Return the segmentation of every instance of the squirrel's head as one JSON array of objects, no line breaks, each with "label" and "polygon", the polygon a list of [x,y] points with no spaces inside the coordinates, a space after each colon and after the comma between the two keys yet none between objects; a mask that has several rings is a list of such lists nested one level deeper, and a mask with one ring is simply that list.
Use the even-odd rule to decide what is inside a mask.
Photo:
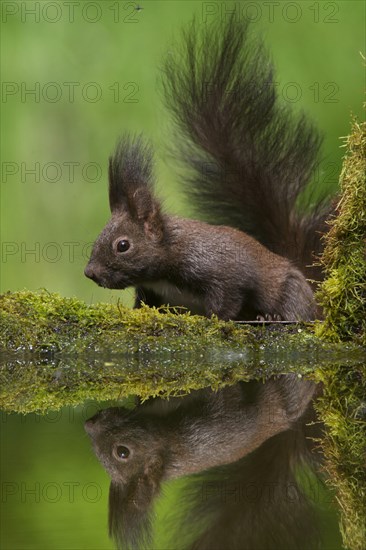
[{"label": "squirrel's head", "polygon": [[114,407],[101,411],[85,422],[85,429],[91,439],[95,453],[115,483],[128,483],[136,477],[141,478],[149,472],[157,475],[163,464],[163,454],[166,449],[161,443],[160,430],[158,424],[150,420],[148,415],[139,414],[137,410],[129,410],[122,407]]},{"label": "squirrel's head", "polygon": [[151,532],[151,512],[154,499],[159,494],[164,472],[166,445],[164,438],[159,437],[158,428],[154,427],[154,423],[150,423],[148,417],[123,408],[111,408],[99,412],[85,423],[85,429],[91,439],[95,453],[102,464],[112,478],[109,495],[109,532],[116,542],[118,547],[129,548],[137,548],[143,539],[146,542],[150,540]]},{"label": "squirrel's head", "polygon": [[126,135],[119,142],[114,153],[109,162],[109,199],[112,216],[94,244],[89,262],[85,269],[85,275],[101,286],[116,289],[121,289],[134,285],[140,284],[154,276],[155,272],[160,273],[159,268],[161,261],[164,257],[164,246],[165,242],[164,221],[158,201],[154,197],[152,192],[153,180],[152,168],[153,160],[152,148],[143,142],[142,137],[132,138]]}]

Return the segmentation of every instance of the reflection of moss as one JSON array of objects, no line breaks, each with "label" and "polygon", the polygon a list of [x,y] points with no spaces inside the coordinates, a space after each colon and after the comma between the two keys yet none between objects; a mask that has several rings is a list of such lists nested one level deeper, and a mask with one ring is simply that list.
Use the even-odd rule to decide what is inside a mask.
[{"label": "reflection of moss", "polygon": [[[195,389],[209,386],[215,389],[241,380],[266,379],[284,372],[308,373],[313,366],[309,361],[294,360],[290,362],[288,354],[281,354],[271,361],[264,362],[262,353],[242,357],[229,353],[212,355],[203,351],[200,353],[182,353],[173,357],[169,354],[156,354],[154,358],[146,354],[138,354],[134,357],[113,356],[107,359],[102,356],[83,358],[71,357],[56,359],[44,358],[21,360],[16,356],[4,356],[0,370],[1,381],[0,390],[0,408],[5,411],[26,413],[60,409],[64,406],[81,404],[90,399],[97,401],[121,400],[130,395],[138,395],[143,399],[152,396],[165,396],[183,394]],[[335,360],[332,354],[326,358],[328,365]]]},{"label": "reflection of moss", "polygon": [[326,247],[321,261],[325,269],[327,278],[322,284],[317,297],[325,312],[325,323],[319,326],[319,335],[335,341],[353,339],[366,345],[366,184],[365,179],[366,123],[360,124],[354,121],[352,134],[346,139],[347,151],[340,179],[342,192],[342,197],[338,206],[339,214],[331,223],[331,228],[326,237]]},{"label": "reflection of moss", "polygon": [[341,513],[341,529],[345,547],[354,550],[364,550],[366,545],[366,400],[366,363],[350,368],[323,368],[316,371],[316,380],[323,383],[323,395],[317,402],[316,406],[320,416],[326,427],[326,432],[320,443],[326,459],[324,465],[329,477],[327,481],[335,490]]}]

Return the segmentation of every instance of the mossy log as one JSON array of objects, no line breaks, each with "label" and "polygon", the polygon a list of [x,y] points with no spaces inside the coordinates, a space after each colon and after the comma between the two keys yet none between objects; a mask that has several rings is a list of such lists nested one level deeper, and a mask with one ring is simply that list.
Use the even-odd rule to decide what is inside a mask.
[{"label": "mossy log", "polygon": [[70,404],[74,405],[88,399],[111,400],[137,394],[144,398],[154,395],[170,395],[209,385],[216,387],[241,379],[265,379],[274,374],[296,372],[300,375],[312,372],[319,365],[350,365],[364,360],[364,349],[354,344],[326,343],[314,335],[314,325],[307,324],[256,326],[242,325],[186,314],[177,314],[172,311],[164,312],[146,307],[136,310],[109,304],[88,305],[76,299],[65,298],[44,291],[37,293],[26,291],[0,295],[0,321],[1,325],[0,350],[2,358],[0,406],[4,409],[22,412],[40,411]]}]

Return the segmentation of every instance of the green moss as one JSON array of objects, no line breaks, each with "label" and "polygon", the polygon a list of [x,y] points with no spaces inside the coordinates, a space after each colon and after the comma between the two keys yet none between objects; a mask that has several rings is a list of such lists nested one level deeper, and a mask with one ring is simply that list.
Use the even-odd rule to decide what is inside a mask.
[{"label": "green moss", "polygon": [[[366,186],[365,177],[366,125],[354,121],[351,135],[345,139],[347,150],[340,179],[341,193],[337,215],[330,223],[330,230],[325,237],[325,250],[321,260],[327,277],[320,287],[317,297],[324,310],[325,322],[317,325],[316,335],[333,342],[352,341],[366,346]],[[366,545],[366,360],[365,354],[363,360],[350,366],[323,365],[314,372],[315,380],[323,385],[323,393],[316,405],[319,415],[325,426],[324,437],[319,442],[325,457],[324,467],[328,475],[327,481],[334,489],[339,506],[341,530],[345,548],[353,550],[364,550]]]},{"label": "green moss", "polygon": [[207,386],[217,387],[237,380],[262,379],[286,372],[308,373],[320,365],[350,365],[361,358],[364,350],[354,345],[325,344],[313,334],[313,325],[242,326],[188,314],[178,315],[146,307],[134,310],[108,304],[88,306],[83,302],[43,291],[39,293],[25,291],[0,295],[1,331],[0,335],[1,375],[0,405],[4,410],[22,412],[43,411],[81,403],[86,399],[113,400],[136,394],[144,398],[154,395],[169,395]]},{"label": "green moss", "polygon": [[0,339],[0,351],[19,351],[45,354],[60,351],[71,354],[81,354],[91,352],[102,352],[107,354],[161,351],[168,348],[177,351],[194,349],[198,344],[202,346],[228,347],[236,343],[240,333],[241,339],[247,331],[236,328],[234,324],[224,323],[214,318],[210,320],[205,318],[187,314],[177,315],[173,312],[161,313],[157,309],[145,307],[133,310],[118,305],[100,304],[89,306],[74,298],[63,298],[56,294],[52,294],[45,291],[38,293],[24,292],[8,293],[0,296],[0,321],[2,328]]},{"label": "green moss", "polygon": [[257,352],[270,354],[284,354],[287,358],[300,356],[314,360],[314,355],[325,351],[332,354],[361,350],[355,345],[346,345],[325,344],[314,335],[314,325],[301,323],[289,325],[252,326],[220,321],[215,317],[209,319],[187,313],[176,315],[174,311],[162,312],[154,308],[129,309],[118,305],[104,304],[88,305],[74,298],[66,298],[44,291],[37,293],[25,291],[0,295],[0,352],[13,353],[26,357],[81,356],[101,354],[106,358],[110,356],[143,353],[164,353],[199,352],[206,351],[212,354],[221,351]]},{"label": "green moss", "polygon": [[360,124],[354,120],[352,134],[345,139],[347,150],[340,179],[342,195],[338,207],[338,216],[330,222],[330,230],[325,237],[326,246],[321,261],[325,269],[326,279],[322,284],[318,293],[318,301],[322,305],[325,315],[325,322],[318,326],[317,334],[321,337],[336,341],[353,340],[366,346],[366,183],[365,179],[366,123]]},{"label": "green moss", "polygon": [[362,364],[354,365],[352,369],[346,368],[323,368],[316,371],[315,380],[323,384],[323,393],[316,405],[320,417],[326,426],[326,430],[320,444],[325,457],[324,467],[328,475],[327,482],[335,491],[340,511],[340,525],[345,548],[353,550],[363,550],[366,546],[366,405],[366,361]]}]

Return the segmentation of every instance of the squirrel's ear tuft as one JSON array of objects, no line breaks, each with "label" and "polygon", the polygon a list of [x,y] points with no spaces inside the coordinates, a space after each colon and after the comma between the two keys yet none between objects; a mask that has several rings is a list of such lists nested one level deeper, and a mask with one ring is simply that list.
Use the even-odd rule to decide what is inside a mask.
[{"label": "squirrel's ear tuft", "polygon": [[160,484],[149,480],[146,475],[126,484],[117,483],[112,481],[110,485],[109,498],[109,534],[115,542],[118,548],[129,549],[151,547],[152,529],[152,510],[154,498],[159,494]]},{"label": "squirrel's ear tuft", "polygon": [[144,231],[147,236],[155,240],[159,240],[163,237],[164,231],[164,222],[159,203],[151,194],[148,188],[144,187],[140,187],[135,191],[130,211],[131,215],[141,224],[143,225]]},{"label": "squirrel's ear tuft", "polygon": [[126,134],[119,140],[114,153],[109,160],[109,199],[111,212],[126,211],[134,216],[135,210],[134,196],[138,188],[145,188],[148,193],[153,184],[153,154],[152,147],[144,141],[141,135],[136,137]]}]

